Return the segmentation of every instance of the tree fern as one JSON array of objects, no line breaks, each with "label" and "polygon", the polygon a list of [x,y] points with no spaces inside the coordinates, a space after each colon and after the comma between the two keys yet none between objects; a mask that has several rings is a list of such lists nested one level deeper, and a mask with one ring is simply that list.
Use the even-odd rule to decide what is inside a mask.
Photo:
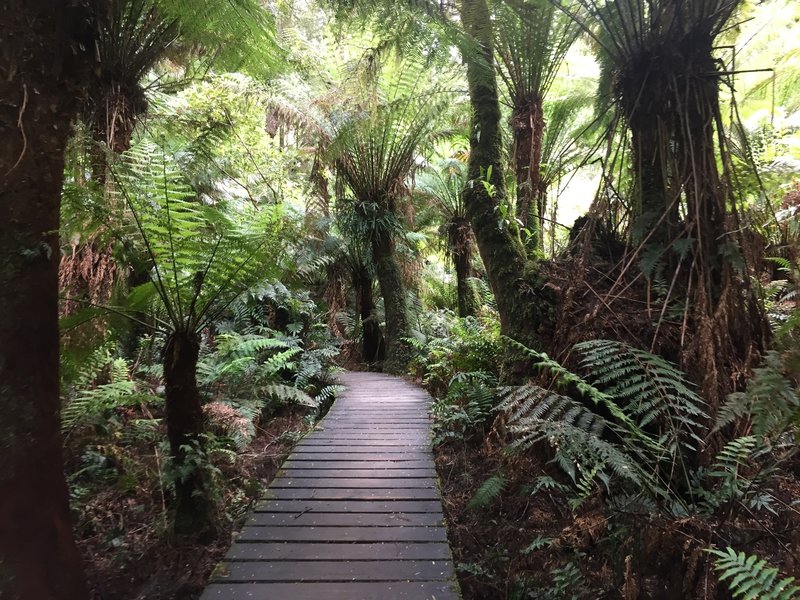
[{"label": "tree fern", "polygon": [[728,547],[724,550],[711,549],[707,551],[715,556],[714,565],[715,570],[719,572],[719,579],[727,584],[734,598],[769,600],[797,600],[800,596],[800,586],[795,585],[795,577],[779,579],[778,569],[768,566],[765,560],[761,560],[755,555],[748,556],[743,552],[737,552],[732,548]]}]

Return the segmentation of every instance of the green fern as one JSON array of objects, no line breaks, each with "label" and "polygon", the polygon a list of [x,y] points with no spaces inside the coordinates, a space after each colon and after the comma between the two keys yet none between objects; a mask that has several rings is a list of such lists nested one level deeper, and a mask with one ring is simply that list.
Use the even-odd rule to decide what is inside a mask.
[{"label": "green fern", "polygon": [[[710,490],[702,488],[696,490],[697,495],[703,499],[703,506],[709,511],[732,502],[739,502],[754,510],[763,509],[776,512],[772,506],[774,499],[765,489],[774,472],[774,467],[760,468],[756,459],[760,451],[757,436],[745,436],[729,441],[718,453],[707,475],[716,484],[715,489]],[[751,474],[754,470],[756,475]]]},{"label": "green fern", "polygon": [[707,418],[704,401],[692,388],[685,376],[675,365],[656,355],[632,347],[622,342],[603,340],[594,340],[577,344],[573,349],[581,354],[580,366],[593,383],[615,399],[625,412],[633,417],[640,428],[658,426],[663,442],[673,454],[679,454],[683,447],[694,453],[702,441],[697,433],[703,427],[702,421]]},{"label": "green fern", "polygon": [[481,485],[467,505],[468,509],[482,508],[488,505],[498,498],[507,485],[507,479],[500,473],[496,473],[490,477]]},{"label": "green fern", "polygon": [[272,398],[279,403],[297,404],[306,406],[317,409],[319,405],[318,401],[306,393],[293,386],[275,383],[262,387],[264,394]]},{"label": "green fern", "polygon": [[765,560],[761,560],[755,555],[748,556],[742,552],[737,552],[732,548],[728,547],[724,550],[710,549],[706,550],[715,556],[714,565],[715,570],[719,572],[719,580],[727,583],[728,587],[734,598],[768,600],[797,600],[800,596],[800,586],[795,585],[795,578],[791,577],[778,580],[779,574],[778,569],[768,566]]},{"label": "green fern", "polygon": [[800,425],[800,396],[796,385],[782,373],[782,359],[777,352],[771,351],[766,354],[764,365],[754,370],[754,377],[749,381],[746,391],[731,394],[718,413],[714,428],[715,432],[742,419],[749,421],[754,435],[775,440],[792,427]]}]

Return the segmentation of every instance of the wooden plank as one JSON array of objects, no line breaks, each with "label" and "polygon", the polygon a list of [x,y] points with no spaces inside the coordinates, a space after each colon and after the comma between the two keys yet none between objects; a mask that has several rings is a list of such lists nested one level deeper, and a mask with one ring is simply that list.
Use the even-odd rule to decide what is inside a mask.
[{"label": "wooden plank", "polygon": [[459,596],[453,585],[445,582],[389,582],[385,583],[361,582],[324,583],[310,582],[308,583],[265,583],[235,584],[213,584],[201,595],[201,600],[390,600],[458,600]]},{"label": "wooden plank", "polygon": [[435,488],[435,482],[431,477],[413,478],[394,478],[390,477],[378,478],[335,478],[325,477],[321,478],[293,477],[279,477],[274,480],[270,487],[274,489],[285,488],[297,488],[301,489],[320,488],[342,488],[353,489],[364,488],[377,489],[402,487],[403,489],[418,488]]},{"label": "wooden plank", "polygon": [[323,461],[327,460],[346,461],[376,461],[381,462],[389,460],[424,461],[431,461],[430,457],[430,453],[420,451],[415,453],[407,452],[335,452],[318,452],[305,451],[296,453],[291,456],[291,461]]},{"label": "wooden plank", "polygon": [[343,560],[446,560],[450,558],[449,546],[444,543],[280,543],[265,543],[261,542],[251,543],[235,543],[228,552],[226,560],[260,560],[267,561],[290,560]]},{"label": "wooden plank", "polygon": [[373,454],[377,453],[384,454],[390,453],[395,454],[404,454],[415,453],[427,455],[430,448],[430,444],[417,444],[389,445],[385,444],[381,446],[374,445],[371,439],[369,444],[331,444],[327,445],[315,444],[311,444],[303,442],[296,446],[293,455],[305,452],[320,452],[323,450],[330,453],[353,452],[363,452],[369,454]]},{"label": "wooden plank", "polygon": [[418,468],[435,469],[434,461],[429,457],[422,459],[412,459],[394,458],[379,460],[336,460],[332,459],[328,460],[324,459],[310,460],[308,459],[296,460],[292,457],[283,464],[284,469],[302,468],[319,469],[369,469],[373,470],[403,468]]},{"label": "wooden plank", "polygon": [[418,526],[443,526],[444,520],[441,513],[327,513],[306,512],[298,514],[284,513],[273,513],[255,512],[247,521],[247,525],[256,526],[317,527],[321,526],[338,527],[366,526],[373,527]]},{"label": "wooden plank", "polygon": [[309,446],[363,446],[380,447],[384,446],[389,447],[406,447],[417,448],[419,447],[430,448],[430,438],[420,435],[414,434],[406,437],[399,436],[391,438],[347,438],[343,436],[332,435],[326,438],[316,437],[306,437],[298,444],[302,447]]},{"label": "wooden plank", "polygon": [[246,526],[237,537],[237,541],[242,542],[447,542],[445,529],[441,527],[402,526],[398,527],[325,527]]},{"label": "wooden plank", "polygon": [[389,500],[375,501],[353,500],[272,500],[261,503],[254,509],[258,512],[285,512],[295,514],[300,514],[308,512],[326,513],[333,512],[406,513],[441,513],[441,504],[438,500]]},{"label": "wooden plank", "polygon": [[270,488],[264,496],[269,499],[280,500],[439,500],[437,488],[417,488],[369,489],[314,488],[308,489],[278,488]]},{"label": "wooden plank", "polygon": [[356,479],[363,478],[413,478],[424,477],[435,478],[437,472],[432,468],[407,468],[386,467],[378,469],[374,468],[368,469],[325,469],[321,468],[315,469],[291,468],[285,468],[280,471],[278,475],[293,478],[312,478],[316,477],[331,478]]},{"label": "wooden plank", "polygon": [[295,446],[295,452],[307,449],[314,451],[319,451],[319,448],[329,448],[332,450],[339,450],[351,448],[355,451],[359,451],[363,449],[373,450],[381,452],[387,452],[428,450],[431,446],[430,442],[421,440],[417,442],[409,440],[406,442],[395,440],[312,440],[304,440]]},{"label": "wooden plank", "polygon": [[443,580],[454,575],[452,562],[446,561],[422,561],[412,560],[398,561],[389,561],[264,561],[236,561],[227,563],[223,568],[225,573],[217,580],[229,582],[307,582],[311,581],[324,582],[353,581],[420,581]]}]

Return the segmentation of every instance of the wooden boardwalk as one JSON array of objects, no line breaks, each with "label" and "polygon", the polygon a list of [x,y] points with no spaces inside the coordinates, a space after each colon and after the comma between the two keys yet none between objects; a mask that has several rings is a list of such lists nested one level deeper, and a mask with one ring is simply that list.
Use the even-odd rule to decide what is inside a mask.
[{"label": "wooden boardwalk", "polygon": [[422,390],[397,378],[378,374],[349,372],[340,377],[347,388],[318,427],[298,444],[269,489],[266,500],[258,506],[226,556],[223,572],[206,590],[200,600],[424,600],[454,600],[459,599],[450,550],[447,541],[430,444],[430,425],[427,413],[429,398]]}]

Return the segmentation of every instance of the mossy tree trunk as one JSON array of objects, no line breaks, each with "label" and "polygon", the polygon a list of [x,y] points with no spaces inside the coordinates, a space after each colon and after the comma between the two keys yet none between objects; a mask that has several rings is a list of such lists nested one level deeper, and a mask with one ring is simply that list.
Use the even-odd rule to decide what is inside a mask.
[{"label": "mossy tree trunk", "polygon": [[473,277],[472,259],[473,245],[473,234],[468,220],[460,217],[452,219],[448,226],[449,243],[456,277],[457,305],[459,317],[471,316],[475,314],[478,306],[478,300],[469,279]]},{"label": "mossy tree trunk", "polygon": [[63,183],[65,146],[88,76],[91,59],[92,38],[85,25],[93,17],[82,3],[31,0],[0,3],[2,47],[0,54],[0,264],[0,403],[4,412],[0,420],[0,597],[23,600],[80,600],[88,596],[81,558],[74,543],[60,436],[58,290],[60,196]]},{"label": "mossy tree trunk", "polygon": [[386,325],[386,354],[384,362],[384,371],[388,373],[403,374],[410,357],[410,348],[406,339],[411,335],[406,295],[406,289],[391,232],[378,231],[373,233],[371,242],[373,260],[383,300]]},{"label": "mossy tree trunk", "polygon": [[167,433],[176,474],[175,531],[182,534],[197,533],[202,535],[213,531],[213,504],[208,495],[207,483],[203,469],[197,467],[196,459],[202,459],[204,422],[201,401],[196,378],[196,372],[200,345],[198,335],[193,332],[176,331],[168,336],[163,355],[167,421]]},{"label": "mossy tree trunk", "polygon": [[[500,122],[501,118],[492,46],[492,24],[486,0],[464,0],[461,9],[461,18],[467,32],[478,47],[472,45],[464,50],[472,113],[472,127],[468,173],[470,183],[462,194],[491,288],[496,298],[502,333],[527,345],[540,348],[540,335],[551,319],[552,301],[544,291],[544,285],[533,264],[529,264],[516,226],[511,219],[500,222],[501,207],[506,203]],[[490,169],[492,174],[487,182],[486,175]]]}]

